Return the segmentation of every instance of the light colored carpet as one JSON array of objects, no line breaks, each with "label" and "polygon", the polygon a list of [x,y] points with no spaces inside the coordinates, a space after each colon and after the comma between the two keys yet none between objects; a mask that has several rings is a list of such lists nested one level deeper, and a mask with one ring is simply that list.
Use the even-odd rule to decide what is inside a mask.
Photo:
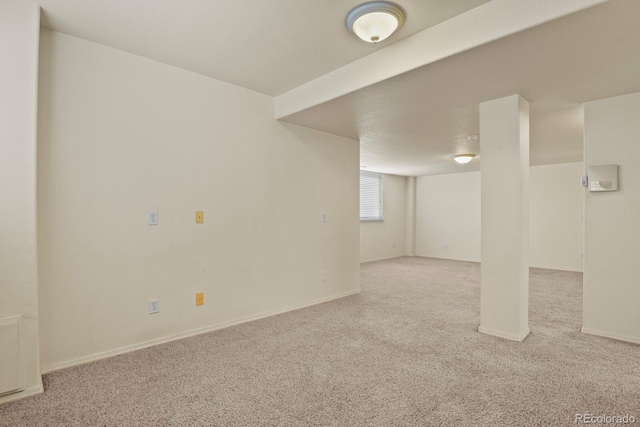
[{"label": "light colored carpet", "polygon": [[46,393],[0,406],[0,426],[393,426],[410,425],[439,426],[572,425],[576,413],[620,415],[630,414],[640,419],[640,346],[581,334],[581,274],[537,269],[531,269],[530,325],[532,333],[522,344],[479,334],[479,264],[421,258],[403,258],[361,265],[362,293],[336,301],[49,374],[44,377]]}]

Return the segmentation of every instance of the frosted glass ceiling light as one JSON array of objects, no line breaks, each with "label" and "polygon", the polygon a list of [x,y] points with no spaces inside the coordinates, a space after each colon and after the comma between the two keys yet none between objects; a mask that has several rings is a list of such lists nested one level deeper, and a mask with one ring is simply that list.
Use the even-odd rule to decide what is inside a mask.
[{"label": "frosted glass ceiling light", "polygon": [[459,155],[455,155],[451,156],[457,163],[462,164],[466,164],[470,162],[476,155],[474,154],[461,154]]},{"label": "frosted glass ceiling light", "polygon": [[403,25],[404,19],[404,13],[401,7],[393,3],[385,1],[374,1],[359,5],[350,11],[347,16],[346,23],[349,30],[355,33],[358,37],[367,42],[374,43],[381,41],[387,38]]}]

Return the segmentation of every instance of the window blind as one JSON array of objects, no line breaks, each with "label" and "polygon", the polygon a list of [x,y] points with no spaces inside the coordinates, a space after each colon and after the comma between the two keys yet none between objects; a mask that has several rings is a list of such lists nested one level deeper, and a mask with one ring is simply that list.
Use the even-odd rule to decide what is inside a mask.
[{"label": "window blind", "polygon": [[382,175],[377,173],[365,171],[360,171],[360,221],[379,221],[383,220],[382,186]]}]

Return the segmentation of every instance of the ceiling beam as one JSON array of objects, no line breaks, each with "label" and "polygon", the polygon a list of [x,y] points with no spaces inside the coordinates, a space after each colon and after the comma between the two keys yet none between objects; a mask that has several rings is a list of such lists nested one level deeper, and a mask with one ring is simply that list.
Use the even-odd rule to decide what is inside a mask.
[{"label": "ceiling beam", "polygon": [[605,2],[610,0],[493,0],[476,8],[413,35],[280,95],[275,97],[274,106],[275,119],[282,119],[299,112],[415,69],[479,46],[550,21]]}]

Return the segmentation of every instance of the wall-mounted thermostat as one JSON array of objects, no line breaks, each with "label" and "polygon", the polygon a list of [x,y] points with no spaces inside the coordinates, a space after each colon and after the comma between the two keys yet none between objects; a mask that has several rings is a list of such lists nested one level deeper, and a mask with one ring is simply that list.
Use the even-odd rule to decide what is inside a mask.
[{"label": "wall-mounted thermostat", "polygon": [[602,165],[600,166],[592,166],[588,167],[588,187],[590,192],[612,191],[616,191],[618,186],[618,165]]}]

